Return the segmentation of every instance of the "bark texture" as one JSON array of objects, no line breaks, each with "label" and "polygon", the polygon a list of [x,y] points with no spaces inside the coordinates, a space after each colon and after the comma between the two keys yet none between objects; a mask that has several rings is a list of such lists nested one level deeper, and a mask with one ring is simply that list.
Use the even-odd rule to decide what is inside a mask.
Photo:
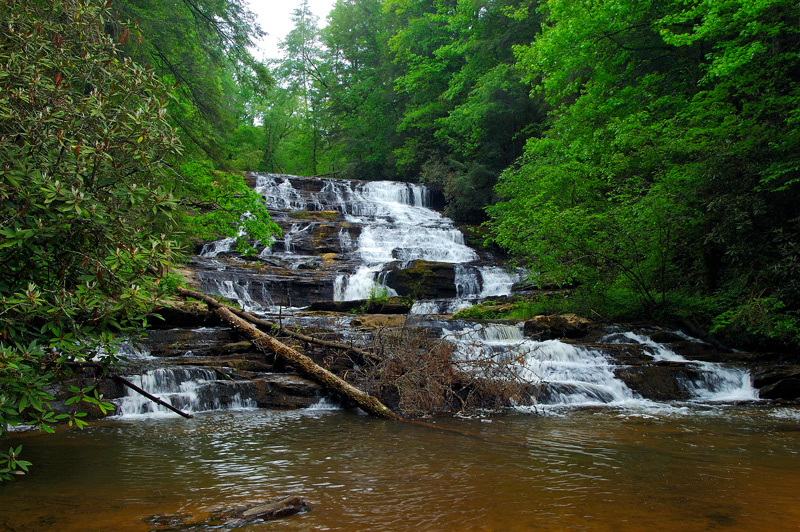
[{"label": "bark texture", "polygon": [[233,313],[228,307],[205,295],[192,291],[179,288],[179,292],[182,296],[198,298],[206,302],[218,316],[244,336],[252,341],[255,346],[262,350],[274,353],[297,370],[301,375],[321,385],[330,391],[350,399],[366,412],[374,416],[390,419],[400,419],[400,417],[374,397],[360,390],[329,371],[316,364],[312,359],[293,349],[267,334],[259,330],[250,323]]}]

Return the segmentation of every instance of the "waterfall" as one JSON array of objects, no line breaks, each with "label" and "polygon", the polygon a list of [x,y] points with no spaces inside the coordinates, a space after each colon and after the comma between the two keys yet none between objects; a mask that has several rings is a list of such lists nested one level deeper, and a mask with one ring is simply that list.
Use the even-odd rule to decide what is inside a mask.
[{"label": "waterfall", "polygon": [[645,353],[652,357],[654,361],[667,361],[684,363],[696,369],[696,378],[683,383],[698,399],[709,401],[750,401],[758,398],[758,391],[752,387],[749,371],[741,368],[729,367],[711,362],[689,360],[671,350],[668,346],[655,342],[646,336],[628,331],[607,336],[604,340],[613,343],[632,343],[646,346]]},{"label": "waterfall", "polygon": [[521,325],[485,324],[445,332],[444,337],[456,345],[456,355],[467,361],[472,361],[477,372],[488,360],[504,364],[521,381],[530,382],[537,395],[532,398],[535,403],[553,406],[565,406],[611,404],[629,404],[643,401],[621,381],[615,377],[612,365],[607,355],[600,351],[571,345],[556,340],[536,341],[523,337]]},{"label": "waterfall", "polygon": [[235,246],[237,240],[236,236],[223,239],[202,245],[203,246],[200,253],[201,257],[213,258],[223,253],[229,253],[235,250]]},{"label": "waterfall", "polygon": [[[130,376],[126,377],[149,393],[158,397],[176,408],[185,412],[196,412],[225,409],[238,409],[255,407],[255,402],[247,397],[247,384],[227,381],[218,381],[215,371],[202,368],[182,367],[180,368],[162,368],[149,371],[141,375]],[[117,416],[123,418],[172,416],[177,415],[164,407],[156,404],[140,394],[128,389],[125,396],[117,400]]]},{"label": "waterfall", "polygon": [[[515,284],[521,283],[525,272],[496,265],[487,251],[478,252],[466,245],[463,234],[450,219],[431,209],[431,191],[424,185],[385,181],[370,182],[262,174],[257,177],[256,190],[262,194],[274,220],[283,228],[283,243],[261,251],[260,262],[239,267],[235,261],[208,262],[217,268],[201,278],[204,291],[237,301],[245,310],[266,311],[279,307],[302,307],[318,300],[346,301],[367,299],[378,290],[388,295],[415,294],[423,280],[435,285],[414,303],[410,313],[418,316],[454,313],[486,298],[510,295]],[[556,340],[537,341],[523,336],[521,326],[492,324],[474,326],[461,323],[444,326],[443,338],[453,343],[461,361],[475,361],[475,372],[488,358],[510,362],[510,370],[536,387],[536,402],[549,405],[644,404],[648,403],[624,383],[641,391],[641,387],[616,366],[609,353]],[[686,395],[702,401],[752,400],[757,397],[746,371],[708,362],[687,360],[665,346],[655,343],[647,337],[630,332],[610,336],[604,341],[635,344],[656,364],[677,364]],[[233,251],[235,239],[224,239],[204,246],[201,256],[211,258]]]},{"label": "waterfall", "polygon": [[482,289],[480,293],[480,297],[485,297],[503,295],[509,294],[513,285],[522,280],[522,273],[518,271],[511,274],[502,268],[494,266],[482,267],[479,269],[482,282]]}]

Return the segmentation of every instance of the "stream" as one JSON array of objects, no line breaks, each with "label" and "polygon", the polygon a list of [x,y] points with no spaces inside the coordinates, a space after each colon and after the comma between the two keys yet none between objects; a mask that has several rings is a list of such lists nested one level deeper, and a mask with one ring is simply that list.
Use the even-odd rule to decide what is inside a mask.
[{"label": "stream", "polygon": [[[19,482],[0,485],[0,529],[11,531],[153,531],[153,516],[183,515],[199,521],[213,510],[267,500],[288,494],[301,494],[314,510],[275,522],[255,523],[234,529],[245,531],[517,531],[612,530],[616,531],[757,530],[800,530],[800,507],[797,503],[797,488],[800,484],[800,412],[796,409],[748,407],[673,407],[644,409],[591,408],[538,416],[510,415],[480,419],[436,419],[435,424],[464,434],[381,420],[346,411],[317,408],[288,411],[249,410],[208,412],[190,420],[176,418],[95,422],[87,430],[18,437],[35,466],[33,474]],[[219,530],[199,527],[187,530]]]},{"label": "stream", "polygon": [[[209,327],[151,332],[152,352],[128,348],[122,372],[136,384],[196,416],[186,421],[131,392],[115,398],[116,417],[94,422],[84,431],[60,429],[53,435],[13,433],[11,443],[24,446],[24,458],[34,463],[32,473],[16,482],[0,484],[0,531],[284,530],[385,531],[742,530],[800,530],[800,507],[795,503],[800,479],[800,408],[761,402],[747,366],[714,362],[708,345],[677,330],[671,343],[656,343],[653,330],[605,326],[590,343],[532,337],[521,323],[475,323],[442,316],[486,298],[514,293],[525,272],[505,268],[489,251],[472,249],[452,222],[433,209],[437,199],[422,185],[257,175],[253,186],[262,193],[284,235],[259,251],[257,260],[239,258],[232,238],[206,244],[193,264],[203,291],[231,299],[246,309],[293,327],[327,329],[358,345],[367,342],[373,333],[355,326],[354,314],[321,315],[302,312],[312,302],[362,300],[377,292],[415,298],[404,325],[423,329],[451,343],[463,370],[473,361],[510,359],[508,370],[538,393],[505,413],[477,413],[472,416],[432,418],[429,426],[378,420],[338,406],[320,390],[301,386],[292,377],[262,369],[258,380],[227,379],[199,361],[237,340],[228,329]],[[314,510],[274,522],[257,522],[235,527],[197,524],[216,511],[292,494],[304,497]]]}]

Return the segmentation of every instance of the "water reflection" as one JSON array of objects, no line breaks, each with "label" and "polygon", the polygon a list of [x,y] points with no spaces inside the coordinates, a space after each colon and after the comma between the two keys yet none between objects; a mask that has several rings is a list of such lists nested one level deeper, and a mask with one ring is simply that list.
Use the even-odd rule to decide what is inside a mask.
[{"label": "water reflection", "polygon": [[300,494],[314,506],[313,511],[274,523],[253,524],[236,530],[444,531],[616,530],[791,529],[800,519],[795,499],[800,480],[800,417],[795,409],[744,408],[662,408],[650,412],[597,409],[543,416],[513,415],[482,421],[478,420],[439,419],[435,428],[382,421],[344,411],[261,411],[208,413],[191,420],[175,419],[104,422],[82,432],[64,432],[51,436],[20,436],[36,473],[20,482],[0,486],[0,528],[18,531],[73,530],[143,531],[154,528],[142,519],[155,514],[180,514],[197,521],[217,509],[267,500],[286,494]]}]

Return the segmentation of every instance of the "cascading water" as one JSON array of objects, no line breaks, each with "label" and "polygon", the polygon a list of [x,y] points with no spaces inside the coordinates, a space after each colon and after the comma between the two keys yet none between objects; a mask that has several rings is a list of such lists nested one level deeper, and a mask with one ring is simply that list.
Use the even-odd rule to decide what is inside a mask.
[{"label": "cascading water", "polygon": [[446,332],[443,337],[458,346],[457,354],[465,360],[474,362],[477,369],[488,360],[512,358],[513,362],[503,361],[504,365],[508,363],[518,379],[531,383],[535,391],[535,403],[557,406],[612,404],[628,404],[641,400],[624,383],[615,377],[612,365],[607,355],[598,350],[571,345],[557,340],[535,341],[524,337],[521,325],[480,324]]},{"label": "cascading water", "polygon": [[[685,380],[684,385],[699,399],[709,401],[746,401],[758,399],[758,393],[751,383],[749,372],[743,368],[728,367],[710,362],[689,360],[671,350],[668,346],[655,342],[648,337],[629,331],[610,335],[603,339],[611,343],[631,343],[646,346],[644,352],[651,356],[654,361],[668,361],[688,364],[697,370],[694,374],[695,378]],[[693,341],[698,341],[687,336],[686,338]]]},{"label": "cascading water", "polygon": [[[523,336],[522,325],[477,324],[455,330],[445,331],[443,337],[457,346],[456,354],[466,361],[473,361],[477,372],[487,360],[512,359],[510,365],[517,378],[531,383],[536,391],[533,400],[540,405],[557,406],[615,405],[636,406],[648,406],[653,404],[630,389],[615,373],[616,367],[609,355],[599,349],[565,343],[558,340],[539,341]],[[646,346],[643,352],[651,357],[654,362],[667,361],[684,363],[691,368],[693,377],[683,379],[682,385],[692,398],[706,402],[737,401],[752,401],[758,398],[757,391],[752,388],[748,371],[709,362],[687,360],[664,345],[654,342],[647,337],[630,332],[608,335],[607,342],[618,344],[629,343]]]},{"label": "cascading water", "polygon": [[[283,238],[261,252],[260,261],[278,266],[275,273],[258,278],[251,269],[239,271],[225,265],[202,277],[203,289],[239,302],[247,310],[265,311],[274,305],[299,307],[317,299],[360,300],[376,295],[398,295],[397,272],[411,272],[423,263],[444,272],[435,282],[451,284],[434,294],[416,298],[410,313],[418,316],[453,313],[487,297],[507,296],[523,277],[522,270],[510,271],[495,264],[466,245],[463,235],[450,220],[431,208],[431,193],[423,185],[392,182],[369,182],[273,175],[258,175],[256,190],[263,194],[274,219],[283,229]],[[617,377],[619,367],[604,349],[569,344],[557,340],[537,341],[523,336],[521,326],[473,325],[446,325],[443,336],[456,346],[456,356],[476,362],[491,356],[513,360],[517,376],[532,383],[537,390],[536,401],[542,405],[631,405],[648,403]],[[655,364],[669,360],[688,368],[681,384],[689,396],[704,401],[753,400],[756,396],[746,371],[707,362],[691,362],[649,339],[632,333],[618,337],[617,343],[637,344]],[[232,249],[231,238],[204,247],[203,254],[211,259]]]},{"label": "cascading water", "polygon": [[[196,412],[225,409],[239,409],[255,407],[255,403],[247,397],[248,387],[237,383],[221,382],[213,370],[202,368],[182,367],[178,368],[162,368],[148,371],[144,374],[127,377],[147,392],[169,403],[174,407],[185,412]],[[128,390],[126,395],[117,401],[117,416],[123,418],[173,416],[174,413],[132,390]]]}]

